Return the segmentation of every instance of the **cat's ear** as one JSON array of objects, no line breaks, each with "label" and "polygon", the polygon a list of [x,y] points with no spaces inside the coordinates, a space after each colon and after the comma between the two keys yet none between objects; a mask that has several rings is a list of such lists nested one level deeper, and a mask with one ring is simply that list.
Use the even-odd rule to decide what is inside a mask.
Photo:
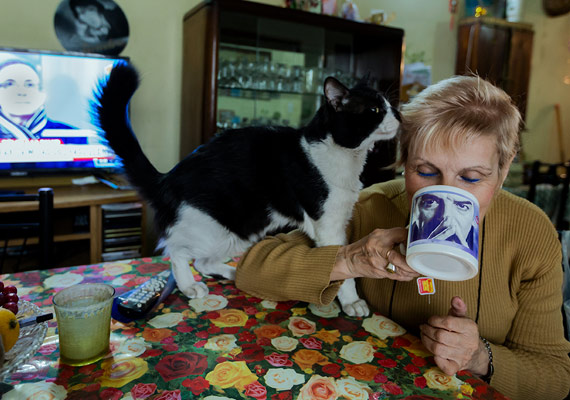
[{"label": "cat's ear", "polygon": [[346,103],[349,93],[349,89],[346,87],[336,79],[332,77],[327,77],[324,84],[324,93],[328,103],[337,111],[341,109],[343,104]]}]

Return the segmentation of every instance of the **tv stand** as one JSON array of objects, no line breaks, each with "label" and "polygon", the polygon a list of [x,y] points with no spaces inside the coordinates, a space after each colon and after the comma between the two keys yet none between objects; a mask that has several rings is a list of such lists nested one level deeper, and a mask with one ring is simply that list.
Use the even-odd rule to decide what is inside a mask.
[{"label": "tv stand", "polygon": [[[8,189],[6,185],[8,180],[0,180],[0,190],[16,190],[28,193],[36,193],[39,187],[52,187],[54,191],[54,240],[56,244],[70,242],[89,241],[88,257],[84,257],[86,263],[97,263],[102,261],[103,241],[103,225],[102,206],[106,204],[136,202],[142,202],[139,196],[135,190],[117,190],[101,183],[85,185],[74,185],[67,181],[59,179],[51,180],[47,179],[43,180],[39,179],[32,185],[25,185],[21,187],[14,186]],[[37,204],[26,202],[5,202],[0,204],[0,218],[7,214],[32,212],[37,210]],[[145,256],[145,208],[143,202],[142,215],[142,252]],[[77,215],[83,215],[88,225],[79,230],[73,225]],[[64,258],[60,263],[56,253],[57,264],[53,267],[66,266],[76,263],[72,261],[68,263]],[[31,238],[27,243],[32,244],[37,242],[37,238]],[[18,240],[10,241],[9,245],[19,245]]]}]

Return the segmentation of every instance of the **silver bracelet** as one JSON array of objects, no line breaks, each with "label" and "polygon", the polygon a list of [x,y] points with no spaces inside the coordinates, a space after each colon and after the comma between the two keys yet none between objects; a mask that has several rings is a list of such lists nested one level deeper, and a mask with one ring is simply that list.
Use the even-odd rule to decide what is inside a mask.
[{"label": "silver bracelet", "polygon": [[483,342],[487,350],[489,359],[488,370],[487,374],[480,378],[488,383],[490,383],[489,382],[491,378],[494,373],[493,356],[490,344],[486,339],[480,336],[481,341]]}]

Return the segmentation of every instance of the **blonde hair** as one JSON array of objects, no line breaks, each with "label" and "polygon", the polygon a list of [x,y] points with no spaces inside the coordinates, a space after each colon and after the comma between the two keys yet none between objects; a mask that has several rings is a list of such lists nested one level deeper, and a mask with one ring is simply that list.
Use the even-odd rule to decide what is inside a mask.
[{"label": "blonde hair", "polygon": [[476,76],[455,76],[430,86],[420,93],[409,103],[402,106],[401,112],[402,118],[400,142],[400,166],[407,162],[409,154],[430,150],[453,148],[473,138],[492,135],[496,139],[500,171],[519,150],[519,131],[521,124],[521,115],[511,99],[503,90]]}]

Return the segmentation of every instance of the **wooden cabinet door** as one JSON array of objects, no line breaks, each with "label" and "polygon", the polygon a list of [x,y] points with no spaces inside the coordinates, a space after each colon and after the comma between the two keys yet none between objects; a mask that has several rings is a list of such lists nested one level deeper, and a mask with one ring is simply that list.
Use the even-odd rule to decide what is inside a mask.
[{"label": "wooden cabinet door", "polygon": [[455,73],[459,75],[468,75],[475,73],[493,83],[510,95],[517,106],[524,120],[526,109],[530,71],[530,64],[532,53],[533,32],[529,24],[513,23],[495,19],[470,18],[459,25],[458,32],[458,43]]}]

